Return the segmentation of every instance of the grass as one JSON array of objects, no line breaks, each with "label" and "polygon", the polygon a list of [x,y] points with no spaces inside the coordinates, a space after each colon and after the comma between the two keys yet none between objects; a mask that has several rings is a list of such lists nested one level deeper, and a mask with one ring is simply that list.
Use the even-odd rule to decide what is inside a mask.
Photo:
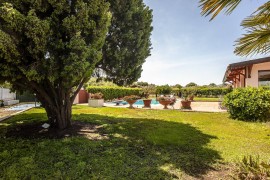
[{"label": "grass", "polygon": [[269,124],[241,122],[229,119],[227,113],[212,113],[182,112],[170,110],[166,111],[117,108],[92,108],[81,106],[73,106],[73,120],[90,123],[98,127],[96,131],[88,132],[93,135],[97,134],[104,138],[94,140],[88,137],[68,137],[60,139],[56,139],[29,137],[13,137],[8,135],[10,130],[19,129],[22,125],[46,122],[46,116],[43,109],[35,109],[31,110],[0,123],[0,179],[116,179],[175,179],[189,177],[200,177],[224,164],[236,162],[245,156],[252,155],[259,155],[262,160],[268,161],[270,156],[270,128]]},{"label": "grass", "polygon": [[215,98],[201,97],[194,97],[194,101],[201,102],[217,102],[221,101],[220,98]]}]

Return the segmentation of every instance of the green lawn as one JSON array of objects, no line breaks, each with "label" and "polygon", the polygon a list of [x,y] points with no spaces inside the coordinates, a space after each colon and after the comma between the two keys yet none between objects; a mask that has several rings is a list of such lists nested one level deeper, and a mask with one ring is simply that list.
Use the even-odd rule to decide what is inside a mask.
[{"label": "green lawn", "polygon": [[194,97],[194,101],[201,102],[219,102],[220,100],[220,98],[214,98],[200,97]]},{"label": "green lawn", "polygon": [[262,160],[269,160],[270,154],[270,128],[269,124],[241,122],[229,119],[227,113],[208,113],[182,112],[175,110],[166,111],[117,108],[92,108],[81,106],[73,106],[73,120],[91,123],[95,129],[88,132],[89,137],[68,137],[60,139],[29,137],[14,137],[9,132],[20,129],[28,124],[41,124],[47,120],[43,109],[34,109],[0,123],[0,179],[107,179],[176,179],[190,176],[195,177],[200,177],[213,169],[231,163],[236,162],[245,155],[259,155]]}]

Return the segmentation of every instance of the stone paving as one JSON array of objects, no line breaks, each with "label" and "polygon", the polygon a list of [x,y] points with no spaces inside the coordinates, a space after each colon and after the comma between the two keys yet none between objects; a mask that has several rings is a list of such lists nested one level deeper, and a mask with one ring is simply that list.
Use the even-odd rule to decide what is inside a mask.
[{"label": "stone paving", "polygon": [[[220,108],[220,102],[194,102],[194,100],[191,104],[191,110],[183,110],[186,111],[190,111],[207,112],[226,112],[226,110]],[[130,106],[128,105],[117,105],[110,103],[104,103],[104,106],[107,107],[124,108],[126,108]],[[180,103],[181,105],[180,99],[178,99],[175,104],[174,107],[170,106],[167,107],[170,109],[180,110]],[[159,105],[151,105],[151,109],[154,109],[163,110],[163,105],[157,104]],[[140,105],[134,105],[135,108],[141,108],[144,106]],[[89,105],[87,104],[82,104],[85,105]]]},{"label": "stone paving", "polygon": [[34,107],[35,105],[36,104],[28,103],[21,103],[19,104],[14,105],[10,106],[7,106],[0,108],[0,122],[13,116],[20,113],[30,109]]}]

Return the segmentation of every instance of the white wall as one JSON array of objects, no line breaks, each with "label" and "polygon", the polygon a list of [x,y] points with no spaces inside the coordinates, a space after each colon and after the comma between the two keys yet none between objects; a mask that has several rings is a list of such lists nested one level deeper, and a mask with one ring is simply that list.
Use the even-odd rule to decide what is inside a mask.
[{"label": "white wall", "polygon": [[9,89],[4,88],[0,88],[0,99],[5,100],[12,100],[16,99],[16,94],[15,93],[11,93]]},{"label": "white wall", "polygon": [[251,78],[246,78],[246,86],[257,87],[258,87],[258,71],[261,70],[270,70],[270,62],[265,62],[267,63],[255,64],[253,65],[251,73]]}]

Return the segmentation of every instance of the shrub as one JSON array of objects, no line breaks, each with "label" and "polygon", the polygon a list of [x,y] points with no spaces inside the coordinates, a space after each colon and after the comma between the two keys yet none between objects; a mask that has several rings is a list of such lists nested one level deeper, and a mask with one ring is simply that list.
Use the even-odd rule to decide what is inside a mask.
[{"label": "shrub", "polygon": [[159,94],[165,94],[163,95],[170,94],[172,92],[172,88],[168,85],[164,85],[162,86],[158,86],[156,89],[156,93]]},{"label": "shrub", "polygon": [[140,99],[140,97],[135,95],[131,95],[129,96],[125,96],[123,99],[126,101],[132,100],[136,100]]},{"label": "shrub", "polygon": [[119,98],[130,95],[140,95],[141,89],[139,88],[130,88],[116,87],[98,86],[89,86],[87,89],[88,92],[91,93],[102,93],[105,100],[111,100],[117,98]]},{"label": "shrub", "polygon": [[221,95],[225,95],[231,92],[232,90],[231,88],[217,87],[185,87],[187,88],[183,88],[180,90],[182,94],[187,95],[193,94],[194,95],[198,97],[217,97]]},{"label": "shrub", "polygon": [[269,163],[260,161],[259,157],[254,157],[250,156],[248,157],[244,157],[242,161],[243,162],[241,162],[237,164],[237,168],[235,172],[235,178],[243,180],[246,179],[270,179],[270,161]]},{"label": "shrub", "polygon": [[96,99],[102,99],[103,98],[103,94],[101,93],[96,93],[94,94],[93,95],[92,93],[91,98]]},{"label": "shrub", "polygon": [[258,121],[256,120],[264,121],[268,119],[269,121],[270,113],[270,91],[262,89],[263,88],[253,88],[250,87],[246,88],[239,88],[234,90],[230,93],[225,96],[224,100],[224,104],[227,108],[229,113],[233,119],[237,119],[247,121]]}]

